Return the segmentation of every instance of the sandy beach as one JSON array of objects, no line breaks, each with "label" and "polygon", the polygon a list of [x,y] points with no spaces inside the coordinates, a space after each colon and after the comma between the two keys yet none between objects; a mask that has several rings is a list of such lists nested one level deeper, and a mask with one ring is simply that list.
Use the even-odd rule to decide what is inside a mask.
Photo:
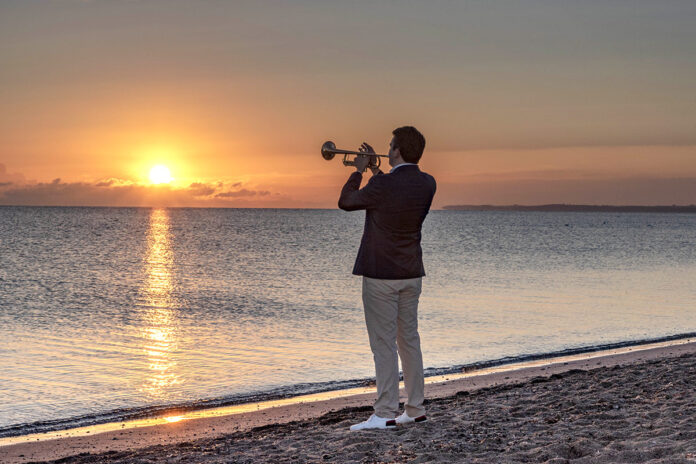
[{"label": "sandy beach", "polygon": [[350,425],[369,416],[373,395],[369,394],[282,406],[256,412],[175,422],[169,424],[18,444],[0,447],[0,463],[55,461],[65,463],[134,463],[167,462],[216,463],[289,462],[544,462],[551,463],[574,462],[655,462],[696,463],[696,396],[692,387],[696,382],[696,341],[682,344],[648,349],[635,347],[628,352],[491,373],[428,385],[428,422],[387,431],[348,432]]}]

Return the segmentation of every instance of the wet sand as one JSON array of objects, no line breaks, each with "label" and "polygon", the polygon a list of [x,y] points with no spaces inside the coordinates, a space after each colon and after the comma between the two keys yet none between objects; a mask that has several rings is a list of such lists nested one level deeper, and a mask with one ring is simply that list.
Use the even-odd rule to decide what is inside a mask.
[{"label": "wet sand", "polygon": [[239,414],[188,420],[153,426],[4,446],[0,447],[0,462],[32,462],[56,459],[66,463],[120,462],[124,463],[177,462],[205,463],[300,462],[463,462],[635,463],[646,462],[696,463],[696,342],[649,349],[634,348],[628,352],[489,373],[428,385],[426,391],[429,421],[392,430],[349,432],[347,427],[370,416],[373,393],[306,403],[294,404]]}]

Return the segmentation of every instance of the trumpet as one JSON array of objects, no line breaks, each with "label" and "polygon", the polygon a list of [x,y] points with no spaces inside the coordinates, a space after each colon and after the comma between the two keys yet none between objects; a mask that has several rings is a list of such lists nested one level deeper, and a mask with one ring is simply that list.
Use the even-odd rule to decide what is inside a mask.
[{"label": "trumpet", "polygon": [[343,160],[343,164],[346,166],[355,166],[355,158],[349,159],[349,155],[364,156],[368,156],[372,157],[367,167],[370,168],[379,168],[381,162],[380,158],[384,157],[388,158],[389,155],[346,150],[337,149],[333,141],[326,141],[321,148],[321,153],[323,158],[328,161],[333,159],[338,154],[344,155]]}]

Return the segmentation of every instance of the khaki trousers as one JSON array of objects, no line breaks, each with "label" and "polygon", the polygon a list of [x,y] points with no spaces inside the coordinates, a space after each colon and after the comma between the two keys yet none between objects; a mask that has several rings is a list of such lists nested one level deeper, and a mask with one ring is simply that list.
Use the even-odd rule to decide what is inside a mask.
[{"label": "khaki trousers", "polygon": [[422,278],[396,280],[376,279],[363,277],[363,288],[362,295],[370,346],[373,353],[376,374],[377,398],[374,407],[375,413],[382,418],[393,418],[398,415],[399,397],[399,375],[398,358],[401,358],[406,395],[405,410],[410,417],[417,417],[426,413],[423,406],[424,396],[423,364],[418,331],[417,308],[422,286]]}]

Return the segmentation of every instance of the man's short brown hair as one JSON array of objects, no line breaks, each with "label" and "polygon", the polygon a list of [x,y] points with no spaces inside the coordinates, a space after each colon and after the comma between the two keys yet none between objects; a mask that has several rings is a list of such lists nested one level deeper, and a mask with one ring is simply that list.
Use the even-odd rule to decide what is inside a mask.
[{"label": "man's short brown hair", "polygon": [[396,129],[392,132],[395,138],[395,145],[400,151],[401,156],[406,163],[418,163],[423,153],[425,145],[425,138],[415,127],[409,126],[404,126]]}]

